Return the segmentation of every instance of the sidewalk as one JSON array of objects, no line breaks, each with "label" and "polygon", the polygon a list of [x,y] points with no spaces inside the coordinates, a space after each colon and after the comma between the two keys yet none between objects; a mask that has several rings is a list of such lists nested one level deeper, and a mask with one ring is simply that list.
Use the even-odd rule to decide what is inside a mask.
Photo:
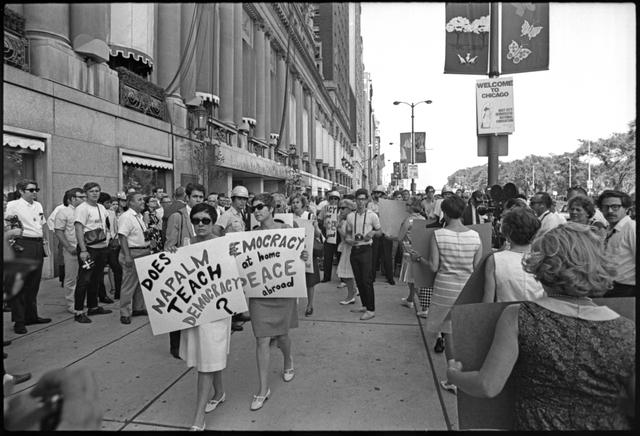
[{"label": "sidewalk", "polygon": [[[272,394],[261,410],[253,412],[248,408],[259,387],[255,351],[255,341],[250,322],[244,323],[244,331],[233,333],[227,367],[223,373],[226,401],[206,417],[206,430],[284,431],[331,430],[457,430],[456,396],[438,386],[446,371],[445,355],[433,353],[435,335],[424,332],[424,319],[416,317],[414,310],[401,306],[400,299],[409,293],[406,284],[398,282],[392,287],[379,275],[375,283],[376,317],[368,321],[359,321],[360,314],[349,313],[355,305],[342,306],[338,304],[346,295],[346,288],[337,290],[338,280],[334,277],[334,281],[316,285],[314,315],[305,318],[306,299],[299,299],[299,327],[290,331],[295,377],[289,384],[282,380],[283,357],[276,345],[272,346],[269,384]],[[9,313],[4,313],[4,339],[14,342],[3,350],[10,355],[3,362],[8,373],[32,373],[32,379],[18,386],[16,393],[28,390],[50,369],[71,366],[86,366],[94,369],[100,388],[101,403],[104,413],[103,430],[188,430],[191,425],[196,398],[196,370],[170,355],[168,333],[153,337],[147,316],[133,318],[130,325],[120,325],[118,303],[104,307],[114,310],[112,314],[92,317],[92,324],[77,324],[65,308],[62,286],[57,279],[42,281],[39,296],[39,316],[53,318],[50,324],[27,326],[28,334],[15,335]]]}]

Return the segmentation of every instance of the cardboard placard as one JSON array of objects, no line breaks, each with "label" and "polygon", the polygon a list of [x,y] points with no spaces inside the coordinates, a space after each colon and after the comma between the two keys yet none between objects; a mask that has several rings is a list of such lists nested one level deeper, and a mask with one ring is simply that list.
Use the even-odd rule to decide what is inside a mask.
[{"label": "cardboard placard", "polygon": [[338,206],[327,205],[325,208],[324,220],[324,225],[326,233],[326,240],[328,243],[337,244],[337,229],[339,214]]},{"label": "cardboard placard", "polygon": [[315,233],[315,229],[312,220],[301,218],[294,215],[294,221],[298,226],[300,228],[304,228],[305,232],[305,249],[309,255],[307,262],[305,262],[305,272],[309,273],[313,273],[314,270],[313,265],[313,249]]},{"label": "cardboard placard", "polygon": [[[462,363],[464,371],[476,371],[481,369],[492,343],[497,322],[504,309],[509,305],[518,302],[466,304],[452,307],[451,312],[453,343],[455,359]],[[515,380],[512,374],[507,381],[501,393],[492,399],[472,397],[458,387],[457,394],[458,424],[459,430],[480,429],[511,429],[513,421],[513,413],[515,406]],[[625,298],[596,298],[592,301],[600,306],[605,305],[619,314],[635,322],[635,297]]]},{"label": "cardboard placard", "polygon": [[220,256],[221,251],[228,252],[228,244],[223,237],[179,248],[176,253],[163,252],[142,257],[134,260],[153,334],[157,335],[196,326],[244,312],[248,310],[241,281],[238,277],[238,269],[233,258],[229,256]]},{"label": "cardboard placard", "polygon": [[[421,221],[415,221],[411,231],[412,246],[414,250],[418,251],[424,258],[428,259],[430,242],[434,232],[438,228],[425,228],[426,224]],[[483,260],[491,251],[491,223],[478,224],[466,226],[478,233],[482,243],[482,249],[483,257],[474,271],[473,275],[477,273],[479,269],[482,269],[482,278],[484,278],[484,264]],[[413,268],[414,278],[415,287],[432,287],[436,276],[427,265],[419,268]],[[482,293],[484,288],[484,282],[482,282]],[[417,225],[418,222],[422,225]],[[480,300],[482,299],[482,294]]]},{"label": "cardboard placard", "polygon": [[224,237],[227,247],[218,254],[224,256],[233,251],[239,253],[235,258],[239,275],[247,298],[287,298],[306,297],[305,264],[300,258],[302,252],[305,248],[305,229],[300,228],[264,230],[229,234]]},{"label": "cardboard placard", "polygon": [[410,215],[406,209],[407,202],[403,201],[384,199],[379,199],[378,203],[379,209],[379,216],[382,232],[388,236],[397,236],[404,219]]}]

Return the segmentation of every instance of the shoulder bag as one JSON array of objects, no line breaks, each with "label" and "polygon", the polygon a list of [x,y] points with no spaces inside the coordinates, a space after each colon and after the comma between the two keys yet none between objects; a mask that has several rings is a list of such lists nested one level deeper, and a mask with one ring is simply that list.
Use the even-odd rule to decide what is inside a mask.
[{"label": "shoulder bag", "polygon": [[[89,231],[84,233],[84,240],[86,245],[89,246],[98,244],[104,242],[107,238],[103,228],[102,227]],[[100,219],[101,225],[102,223],[101,214],[98,205],[98,211]]]}]

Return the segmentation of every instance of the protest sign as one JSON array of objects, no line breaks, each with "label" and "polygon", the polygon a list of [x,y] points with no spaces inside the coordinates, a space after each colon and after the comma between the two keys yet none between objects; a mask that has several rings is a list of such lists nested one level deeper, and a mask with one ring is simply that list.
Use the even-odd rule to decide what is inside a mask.
[{"label": "protest sign", "polygon": [[[429,259],[429,245],[434,232],[438,228],[425,228],[422,222],[415,221],[411,232],[412,245],[413,249],[420,253],[425,259]],[[491,223],[480,224],[465,226],[478,233],[482,244],[482,251],[484,256],[491,252]],[[435,279],[435,275],[428,266],[424,266],[413,268],[415,285],[417,287],[432,287]],[[476,273],[483,263],[481,259],[472,276]],[[483,292],[484,286],[481,287]]]},{"label": "protest sign", "polygon": [[228,255],[228,245],[223,237],[179,248],[176,253],[163,252],[134,259],[153,334],[157,335],[196,326],[244,312],[248,310],[241,281],[238,277],[238,271],[235,260]]},{"label": "protest sign", "polygon": [[312,257],[314,241],[315,233],[315,229],[312,220],[301,218],[294,215],[294,221],[298,226],[300,228],[305,228],[305,248],[309,254],[309,258],[305,264],[305,272],[309,273],[313,273],[313,257]]},{"label": "protest sign", "polygon": [[[234,252],[239,276],[246,296],[250,298],[264,297],[279,298],[287,298],[306,297],[305,264],[300,258],[301,253],[305,248],[305,229],[301,228],[286,229],[262,230],[228,234],[223,238],[227,244],[224,254]],[[311,251],[307,250],[311,256]]]},{"label": "protest sign", "polygon": [[[293,226],[293,218],[294,214],[290,213],[275,213],[274,216],[274,221],[284,223]],[[250,221],[251,230],[257,229],[260,225],[259,221],[256,219],[254,214],[251,214]]]},{"label": "protest sign", "polygon": [[409,214],[406,210],[406,206],[407,202],[394,200],[380,199],[378,201],[380,223],[382,232],[386,235],[391,236],[397,236],[401,225],[405,218],[409,216]]},{"label": "protest sign", "polygon": [[324,211],[325,209],[324,220],[324,225],[326,232],[325,236],[328,243],[337,244],[337,231],[338,219],[339,213],[338,206],[326,205]]},{"label": "protest sign", "polygon": [[[481,369],[493,341],[497,321],[505,308],[509,305],[518,302],[505,302],[501,303],[490,303],[455,305],[451,308],[451,313],[454,354],[457,360],[463,364],[463,371],[477,371]],[[507,381],[501,393],[491,399],[471,397],[458,387],[457,394],[458,426],[459,430],[478,429],[511,429],[513,421],[513,413],[515,405],[515,381],[512,373]],[[594,298],[593,302],[601,306],[605,305],[622,316],[635,322],[635,298]]]}]

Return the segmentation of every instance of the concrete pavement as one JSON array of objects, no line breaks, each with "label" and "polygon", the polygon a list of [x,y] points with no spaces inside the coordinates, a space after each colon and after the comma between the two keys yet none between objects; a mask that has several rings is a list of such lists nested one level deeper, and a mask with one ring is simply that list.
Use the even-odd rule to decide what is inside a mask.
[{"label": "concrete pavement", "polygon": [[[375,283],[376,317],[368,321],[359,321],[359,315],[349,312],[355,305],[339,306],[346,295],[346,289],[337,289],[338,281],[334,274],[334,281],[316,286],[313,316],[305,318],[306,298],[299,301],[299,327],[290,331],[295,378],[287,384],[282,378],[283,357],[279,349],[272,345],[269,380],[272,395],[260,411],[250,411],[249,406],[259,387],[255,351],[255,341],[250,322],[244,323],[244,332],[233,332],[227,366],[223,373],[226,401],[206,417],[206,430],[284,431],[333,430],[457,430],[456,395],[441,389],[439,381],[444,379],[446,364],[444,354],[434,353],[435,336],[424,331],[424,319],[417,317],[415,311],[400,304],[400,299],[408,294],[407,284],[398,282],[392,287],[379,275]],[[3,362],[8,373],[32,372],[32,379],[16,387],[16,394],[30,389],[45,372],[55,368],[86,365],[95,372],[99,384],[104,430],[188,430],[192,422],[196,397],[196,370],[170,355],[168,334],[153,336],[147,317],[134,317],[130,325],[120,325],[118,303],[104,306],[113,310],[113,314],[92,316],[92,324],[78,324],[66,310],[62,287],[57,279],[42,281],[39,296],[39,316],[53,318],[50,324],[27,326],[28,334],[15,335],[9,313],[4,313],[4,338],[14,342],[3,350],[10,355]]]}]

